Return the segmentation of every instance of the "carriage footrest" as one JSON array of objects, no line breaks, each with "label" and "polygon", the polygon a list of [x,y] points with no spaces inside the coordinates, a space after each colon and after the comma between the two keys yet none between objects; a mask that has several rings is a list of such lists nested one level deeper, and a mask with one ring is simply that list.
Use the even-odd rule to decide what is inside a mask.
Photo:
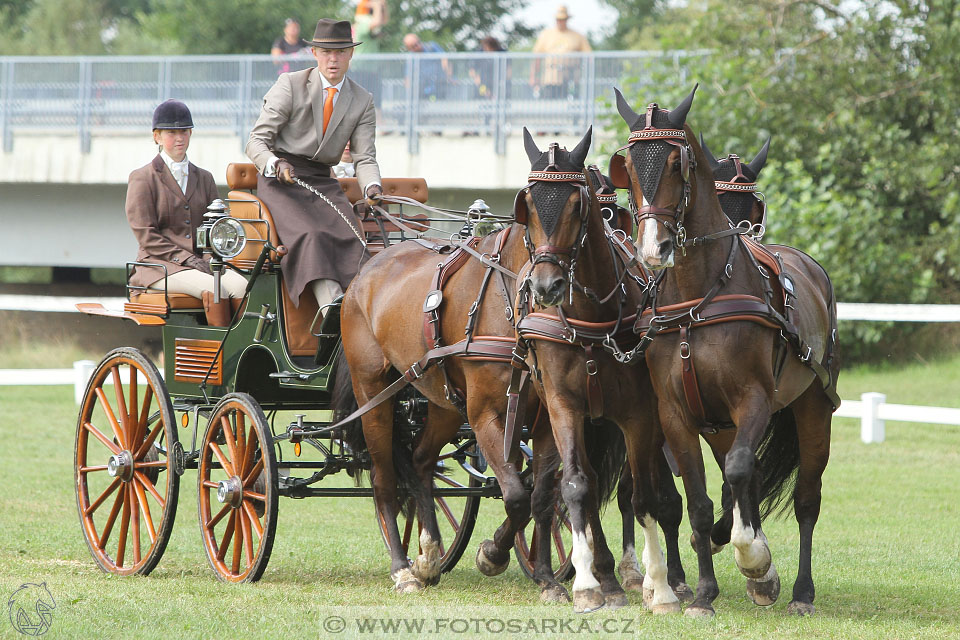
[{"label": "carriage footrest", "polygon": [[268,377],[276,379],[287,380],[295,379],[304,381],[309,379],[309,375],[304,373],[299,373],[287,371],[277,372],[268,374]]}]

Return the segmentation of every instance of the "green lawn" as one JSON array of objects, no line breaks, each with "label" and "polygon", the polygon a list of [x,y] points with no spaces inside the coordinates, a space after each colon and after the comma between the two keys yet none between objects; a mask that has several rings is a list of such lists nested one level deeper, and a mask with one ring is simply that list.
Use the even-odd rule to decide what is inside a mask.
[{"label": "green lawn", "polygon": [[[815,537],[813,564],[817,590],[817,616],[801,620],[785,614],[796,572],[798,535],[793,517],[771,522],[765,527],[783,583],[782,599],[768,611],[751,605],[729,549],[715,558],[721,594],[715,603],[717,618],[708,622],[651,615],[642,609],[639,594],[630,593],[630,608],[576,617],[571,606],[539,605],[535,586],[524,578],[514,561],[503,575],[486,579],[472,565],[476,547],[503,520],[502,503],[486,499],[470,548],[453,572],[444,576],[439,585],[411,597],[392,593],[388,565],[369,499],[281,500],[277,539],[270,564],[260,583],[240,586],[219,583],[209,569],[201,547],[196,514],[196,472],[188,471],[182,479],[178,520],[163,560],[148,578],[119,578],[103,574],[94,564],[80,533],[72,484],[72,460],[76,411],[70,387],[0,387],[0,596],[10,596],[21,584],[45,582],[57,603],[48,637],[104,636],[135,637],[359,637],[356,619],[404,619],[409,626],[425,620],[421,632],[378,633],[392,637],[429,634],[445,637],[511,637],[542,635],[553,637],[637,635],[652,638],[960,638],[960,511],[955,504],[960,478],[960,427],[888,423],[886,443],[868,446],[859,442],[859,423],[849,419],[835,419],[832,458],[824,479],[822,513]],[[884,391],[892,403],[955,405],[960,357],[926,366],[855,370],[842,374],[841,396],[855,400],[861,391]],[[605,511],[606,533],[619,556],[620,516],[614,506]],[[690,583],[695,581],[695,558],[685,543],[682,552]],[[0,637],[20,637],[8,622],[0,620]],[[347,631],[335,636],[337,617],[346,621]],[[685,517],[681,538],[690,536]],[[711,486],[717,489],[717,474],[712,471]]]}]

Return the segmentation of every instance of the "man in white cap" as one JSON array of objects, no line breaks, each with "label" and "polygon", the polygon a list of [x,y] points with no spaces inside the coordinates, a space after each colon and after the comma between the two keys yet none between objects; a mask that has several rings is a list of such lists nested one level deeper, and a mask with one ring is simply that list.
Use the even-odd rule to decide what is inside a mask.
[{"label": "man in white cap", "polygon": [[[545,59],[542,77],[540,77],[540,60],[536,58],[531,70],[531,80],[535,93],[539,93],[540,97],[555,99],[567,96],[567,85],[576,80],[576,71],[579,67],[579,61],[569,59],[549,57]],[[583,35],[567,27],[567,22],[570,17],[566,6],[561,5],[556,12],[556,27],[544,29],[539,35],[533,49],[534,53],[563,54],[592,51],[591,46]]]}]

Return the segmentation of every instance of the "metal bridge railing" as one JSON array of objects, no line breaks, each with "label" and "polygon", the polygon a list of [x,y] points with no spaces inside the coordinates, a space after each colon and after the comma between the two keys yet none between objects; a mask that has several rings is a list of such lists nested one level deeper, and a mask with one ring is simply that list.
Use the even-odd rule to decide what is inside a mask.
[{"label": "metal bridge railing", "polygon": [[[378,54],[354,57],[349,75],[375,95],[380,133],[406,136],[410,153],[418,153],[420,135],[455,132],[493,137],[497,153],[504,153],[506,136],[524,126],[537,130],[579,134],[600,115],[612,112],[612,86],[632,92],[650,83],[652,73],[667,71],[676,82],[686,83],[686,65],[705,52],[599,52],[588,54],[544,55],[525,53]],[[189,105],[198,129],[229,132],[245,140],[260,111],[262,98],[282,69],[297,70],[316,64],[310,56],[290,56],[277,62],[267,55],[233,55],[229,56],[125,57],[0,57],[0,132],[4,151],[12,151],[14,136],[21,132],[76,132],[84,152],[90,151],[90,137],[148,130],[154,107],[166,98],[179,98]]]}]

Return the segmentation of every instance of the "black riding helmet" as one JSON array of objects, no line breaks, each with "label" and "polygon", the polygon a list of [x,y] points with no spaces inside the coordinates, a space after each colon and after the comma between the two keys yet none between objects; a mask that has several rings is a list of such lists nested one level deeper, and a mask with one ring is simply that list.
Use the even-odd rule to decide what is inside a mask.
[{"label": "black riding helmet", "polygon": [[155,110],[153,114],[152,125],[152,129],[192,129],[194,126],[190,110],[187,107],[183,102],[173,99],[168,99],[159,105]]}]

